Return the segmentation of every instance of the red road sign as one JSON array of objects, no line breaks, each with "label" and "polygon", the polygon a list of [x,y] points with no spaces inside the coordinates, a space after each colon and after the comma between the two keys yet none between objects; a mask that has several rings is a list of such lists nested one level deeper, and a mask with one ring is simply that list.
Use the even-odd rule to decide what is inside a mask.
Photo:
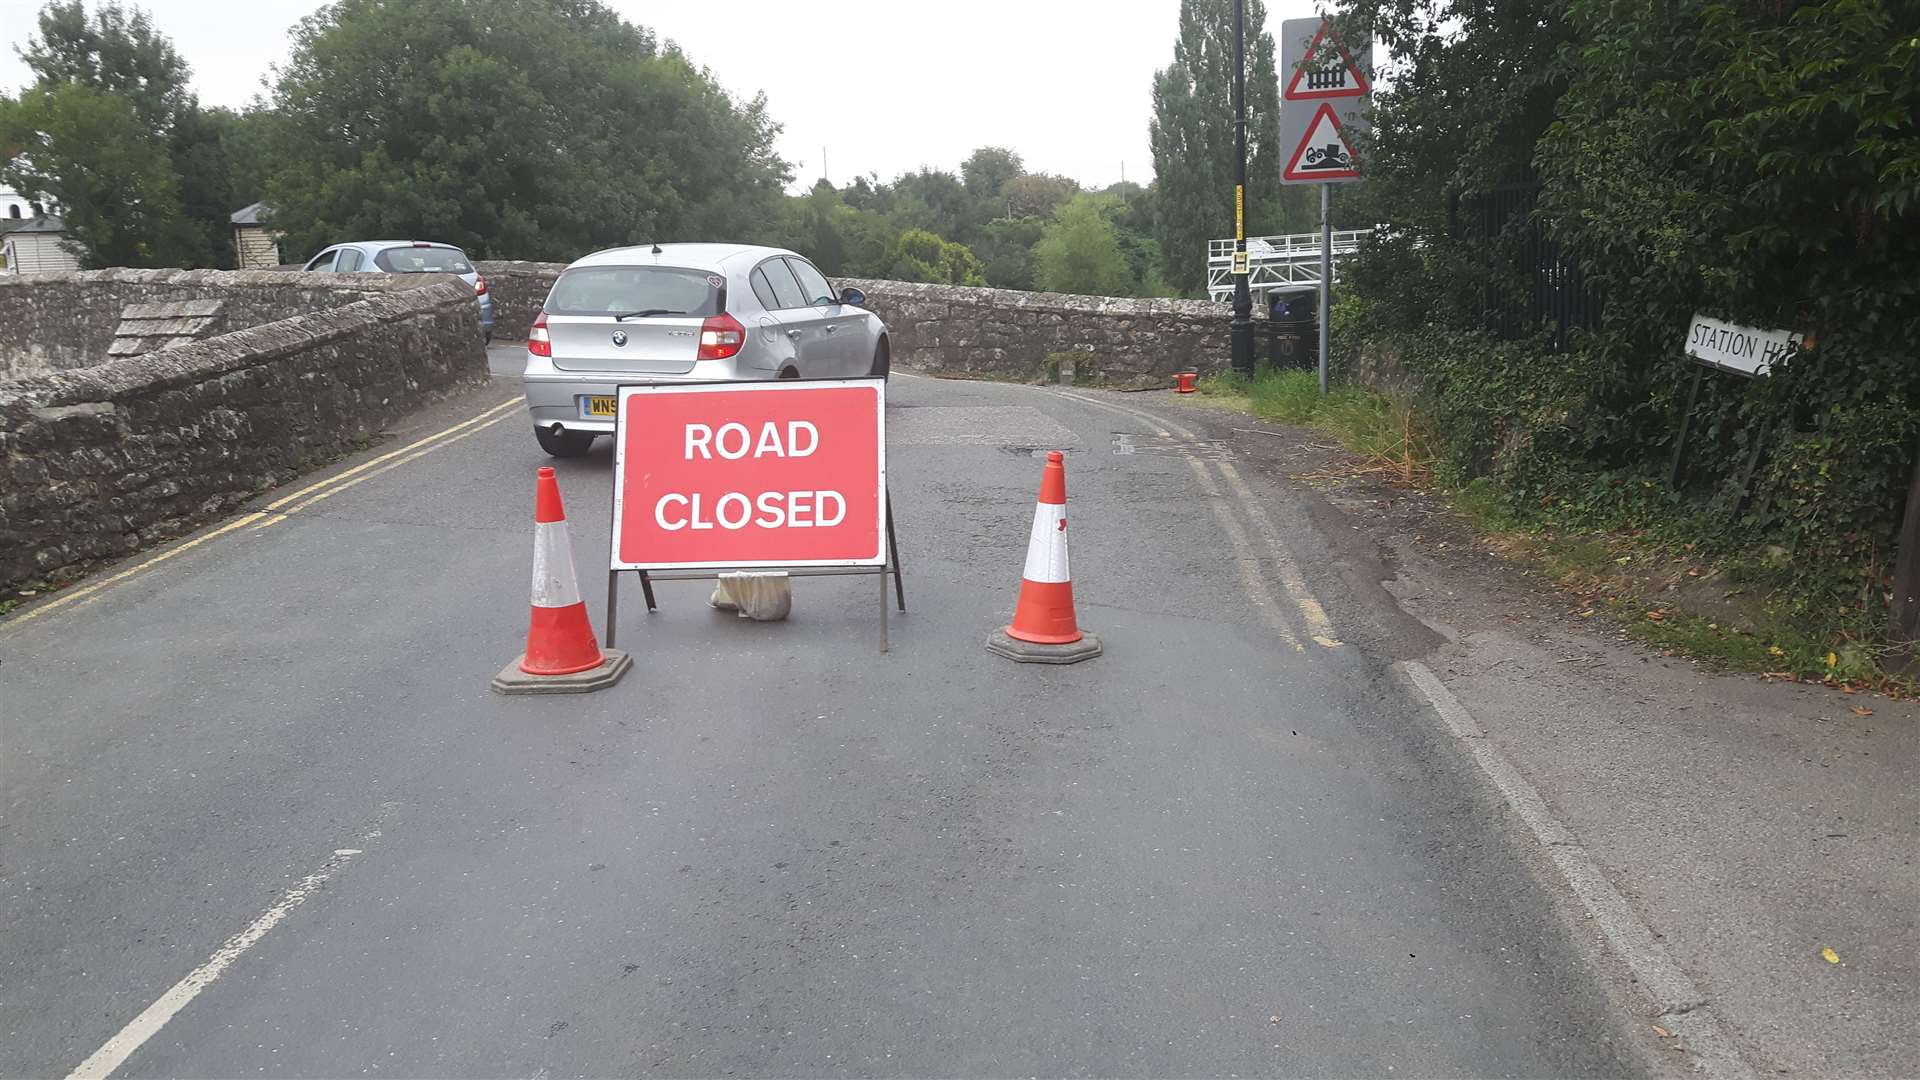
[{"label": "red road sign", "polygon": [[883,565],[885,561],[884,380],[858,379],[831,381],[622,386],[618,399],[611,570]]},{"label": "red road sign", "polygon": [[1331,103],[1321,103],[1282,170],[1282,179],[1292,181],[1326,181],[1359,179],[1359,161]]},{"label": "red road sign", "polygon": [[1336,98],[1363,97],[1371,93],[1370,82],[1334,29],[1330,20],[1323,19],[1284,90],[1283,99],[1289,101]]}]

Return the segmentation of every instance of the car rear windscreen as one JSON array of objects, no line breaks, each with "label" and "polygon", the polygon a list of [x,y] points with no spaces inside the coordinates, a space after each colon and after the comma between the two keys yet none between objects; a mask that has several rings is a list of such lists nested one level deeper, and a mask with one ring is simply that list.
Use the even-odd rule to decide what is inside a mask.
[{"label": "car rear windscreen", "polygon": [[464,274],[473,273],[474,269],[461,250],[447,247],[402,247],[383,250],[375,258],[376,265],[390,273],[441,273]]},{"label": "car rear windscreen", "polygon": [[725,279],[709,270],[649,266],[645,267],[585,267],[568,270],[559,277],[547,300],[544,310],[554,315],[606,315],[646,312],[670,313],[704,317],[721,313],[725,300]]}]

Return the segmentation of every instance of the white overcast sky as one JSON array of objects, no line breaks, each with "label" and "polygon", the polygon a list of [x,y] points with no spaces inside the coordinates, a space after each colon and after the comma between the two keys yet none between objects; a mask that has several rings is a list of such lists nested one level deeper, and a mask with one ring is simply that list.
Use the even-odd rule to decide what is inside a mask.
[{"label": "white overcast sky", "polygon": [[[876,0],[872,2],[765,0],[611,0],[613,9],[678,44],[741,99],[765,90],[773,117],[785,126],[779,145],[802,187],[820,174],[823,147],[831,180],[842,185],[856,175],[875,171],[884,179],[926,165],[953,170],[975,146],[1004,144],[1019,153],[1030,170],[1061,173],[1097,188],[1125,177],[1144,182],[1151,176],[1147,138],[1152,74],[1171,61],[1180,0]],[[142,4],[192,67],[194,87],[203,103],[239,108],[261,92],[270,67],[287,55],[286,29],[320,5],[310,0],[150,0]],[[30,79],[16,52],[33,32],[40,0],[0,0],[0,87],[12,93]],[[1278,37],[1280,20],[1313,15],[1313,0],[1268,0],[1269,29]]]}]

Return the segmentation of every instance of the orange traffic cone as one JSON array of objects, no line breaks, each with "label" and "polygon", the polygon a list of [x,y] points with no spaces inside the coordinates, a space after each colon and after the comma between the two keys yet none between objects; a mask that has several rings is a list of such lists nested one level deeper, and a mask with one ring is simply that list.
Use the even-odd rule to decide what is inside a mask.
[{"label": "orange traffic cone", "polygon": [[617,650],[600,649],[579,590],[561,496],[553,467],[541,467],[537,475],[535,531],[530,620],[526,651],[493,679],[492,688],[500,693],[583,692],[613,685],[631,665],[630,656]]},{"label": "orange traffic cone", "polygon": [[1056,450],[1047,454],[1020,591],[1011,625],[992,633],[987,640],[988,651],[1022,662],[1071,663],[1101,655],[1102,647],[1098,637],[1078,628],[1072,592],[1066,534],[1067,525],[1064,455]]}]

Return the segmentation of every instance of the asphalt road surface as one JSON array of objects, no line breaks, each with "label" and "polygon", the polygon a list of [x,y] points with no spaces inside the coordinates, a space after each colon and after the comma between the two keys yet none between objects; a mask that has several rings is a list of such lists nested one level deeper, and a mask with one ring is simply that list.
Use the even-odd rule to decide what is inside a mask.
[{"label": "asphalt road surface", "polygon": [[[387,444],[260,500],[259,517],[65,603],[0,619],[0,1075],[63,1077],[85,1062],[128,1076],[995,1075],[1615,1075],[1636,1070],[1617,1013],[1501,818],[1368,637],[1360,607],[1313,567],[1326,541],[1216,447],[1159,433],[1136,397],[896,377],[890,396],[890,466],[910,611],[892,622],[892,652],[879,655],[873,578],[801,579],[789,622],[758,624],[708,609],[700,583],[661,584],[658,614],[624,590],[620,637],[637,666],[617,688],[583,696],[500,698],[487,682],[524,644],[534,470],[547,462],[515,406],[399,456],[397,451],[515,396],[511,380],[442,407]],[[981,647],[1012,610],[1045,449],[1066,449],[1073,566],[1081,623],[1104,637],[1105,656],[1070,668],[1011,664]],[[558,463],[584,589],[599,625],[611,454],[604,439],[587,459]],[[1231,496],[1240,482],[1272,501],[1265,524]]]}]

